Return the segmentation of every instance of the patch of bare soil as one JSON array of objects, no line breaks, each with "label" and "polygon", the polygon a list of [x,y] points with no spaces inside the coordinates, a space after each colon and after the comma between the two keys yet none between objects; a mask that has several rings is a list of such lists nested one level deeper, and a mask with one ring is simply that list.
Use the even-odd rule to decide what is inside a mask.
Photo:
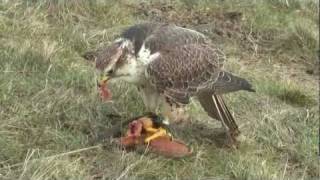
[{"label": "patch of bare soil", "polygon": [[212,9],[208,8],[204,9],[195,9],[188,7],[183,7],[172,4],[156,2],[151,2],[149,3],[141,3],[137,5],[132,5],[130,7],[135,9],[136,15],[148,21],[157,22],[168,23],[172,23],[184,27],[188,27],[196,30],[205,34],[211,38],[215,40],[222,41],[223,38],[228,38],[241,37],[241,27],[242,13],[238,12],[217,12]]}]

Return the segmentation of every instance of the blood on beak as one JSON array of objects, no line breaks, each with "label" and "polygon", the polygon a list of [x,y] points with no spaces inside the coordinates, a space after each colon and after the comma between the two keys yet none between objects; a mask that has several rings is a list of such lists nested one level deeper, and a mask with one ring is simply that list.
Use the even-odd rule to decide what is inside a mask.
[{"label": "blood on beak", "polygon": [[99,87],[103,87],[102,86],[106,85],[107,81],[110,79],[109,76],[104,76],[106,75],[102,76],[97,82],[97,86]]}]

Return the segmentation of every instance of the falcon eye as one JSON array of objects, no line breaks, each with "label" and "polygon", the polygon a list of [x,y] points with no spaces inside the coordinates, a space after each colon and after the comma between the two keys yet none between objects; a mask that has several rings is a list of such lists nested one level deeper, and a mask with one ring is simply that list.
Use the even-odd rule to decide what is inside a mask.
[{"label": "falcon eye", "polygon": [[111,74],[115,71],[113,69],[109,69],[111,70],[107,71],[107,74]]}]

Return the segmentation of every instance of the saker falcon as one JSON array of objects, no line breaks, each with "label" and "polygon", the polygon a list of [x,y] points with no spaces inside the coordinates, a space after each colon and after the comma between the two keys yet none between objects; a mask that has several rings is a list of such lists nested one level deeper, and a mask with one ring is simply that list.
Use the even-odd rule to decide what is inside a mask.
[{"label": "saker falcon", "polygon": [[228,109],[222,97],[223,94],[240,90],[254,91],[251,85],[244,79],[236,76],[228,72],[223,69],[223,64],[226,58],[224,54],[211,40],[201,33],[193,30],[170,24],[150,23],[145,23],[132,26],[125,30],[115,41],[105,48],[92,53],[93,52],[86,53],[84,57],[90,60],[95,60],[96,66],[104,79],[123,80],[136,85],[141,93],[144,103],[147,109],[155,113],[160,106],[161,113],[167,120],[173,120],[177,118],[177,112],[190,102],[190,97],[196,97],[209,116],[220,121],[225,129],[231,142],[235,142],[235,137],[240,133],[232,115]]}]

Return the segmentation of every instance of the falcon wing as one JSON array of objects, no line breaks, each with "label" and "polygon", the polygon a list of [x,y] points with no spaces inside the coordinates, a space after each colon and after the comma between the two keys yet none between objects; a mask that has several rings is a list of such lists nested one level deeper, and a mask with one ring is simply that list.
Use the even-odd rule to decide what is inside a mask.
[{"label": "falcon wing", "polygon": [[159,92],[163,94],[172,101],[176,103],[185,104],[189,103],[189,98],[199,91],[208,89],[208,90],[212,89],[212,86],[219,76],[220,69],[225,58],[224,54],[218,49],[205,44],[185,44],[185,45],[161,48],[160,55],[148,65],[147,72],[150,82]]},{"label": "falcon wing", "polygon": [[131,40],[134,44],[135,50],[136,55],[137,55],[142,45],[145,43],[145,46],[153,53],[158,51],[168,46],[174,46],[188,44],[195,44],[206,43],[211,42],[206,36],[199,32],[193,30],[180,27],[172,24],[156,23],[141,23],[143,24],[138,24],[130,27],[121,33],[120,37]]},{"label": "falcon wing", "polygon": [[163,50],[168,49],[168,47],[172,47],[191,44],[204,44],[209,45],[211,41],[206,36],[199,32],[189,29],[184,28],[169,24],[162,24],[161,26],[157,26],[153,32],[146,38],[145,43],[145,47],[149,49],[151,52],[151,54]]}]

